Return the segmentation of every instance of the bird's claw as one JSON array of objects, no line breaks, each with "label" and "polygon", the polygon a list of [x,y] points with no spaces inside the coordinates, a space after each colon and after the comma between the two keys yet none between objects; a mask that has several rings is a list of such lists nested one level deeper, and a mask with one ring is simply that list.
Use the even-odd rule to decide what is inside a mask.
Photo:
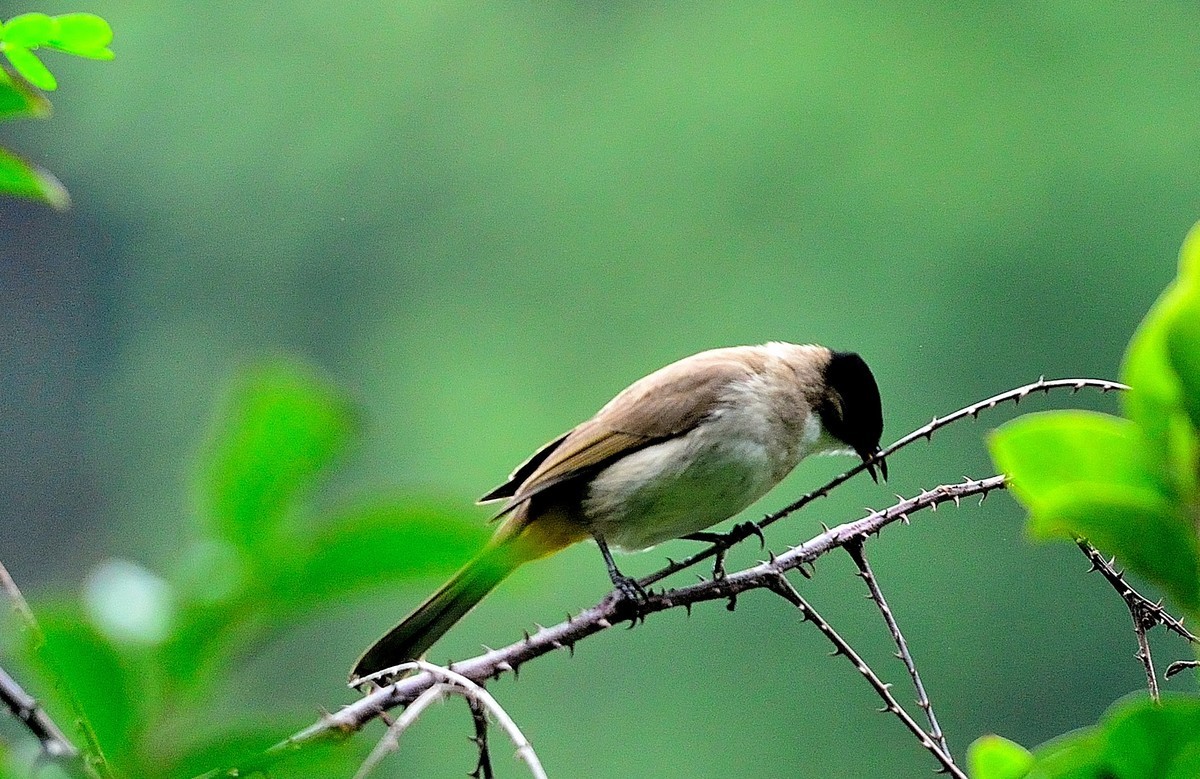
[{"label": "bird's claw", "polygon": [[733,541],[739,541],[753,536],[757,537],[760,543],[760,548],[765,548],[765,537],[761,528],[757,522],[751,521],[747,521],[736,525],[731,529],[729,535]]},{"label": "bird's claw", "polygon": [[614,588],[614,604],[619,611],[629,613],[630,623],[631,628],[645,619],[646,613],[645,608],[650,596],[646,589],[635,579],[631,577],[622,576],[613,578]]}]

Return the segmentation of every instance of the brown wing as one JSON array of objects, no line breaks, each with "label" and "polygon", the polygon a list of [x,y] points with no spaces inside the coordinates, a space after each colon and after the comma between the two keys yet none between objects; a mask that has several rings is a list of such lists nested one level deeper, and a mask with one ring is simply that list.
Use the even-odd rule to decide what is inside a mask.
[{"label": "brown wing", "polygon": [[477,500],[477,504],[484,504],[513,496],[519,488],[553,451],[573,432],[569,431],[544,445],[513,471],[505,482],[487,493]]},{"label": "brown wing", "polygon": [[[510,497],[511,501],[499,514],[504,514],[546,489],[592,473],[609,463],[634,451],[688,432],[712,411],[732,381],[752,375],[758,367],[752,347],[734,347],[703,352],[667,366],[638,381],[620,393],[592,418],[541,450],[515,472],[509,482],[488,495],[496,497]],[[515,484],[518,473],[526,476],[519,484]]]}]

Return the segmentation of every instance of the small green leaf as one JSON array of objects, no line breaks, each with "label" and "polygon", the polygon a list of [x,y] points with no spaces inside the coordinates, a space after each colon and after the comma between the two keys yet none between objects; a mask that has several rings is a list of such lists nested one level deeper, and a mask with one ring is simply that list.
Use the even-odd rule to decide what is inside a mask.
[{"label": "small green leaf", "polygon": [[[94,733],[109,760],[118,765],[128,764],[139,741],[139,734],[148,721],[148,707],[155,698],[153,691],[155,674],[141,663],[138,654],[120,650],[101,635],[77,605],[65,603],[51,606],[37,606],[36,611],[46,642],[40,649],[30,644],[25,651],[26,660],[41,676],[39,687],[46,692],[52,707],[71,712],[71,716],[55,716],[66,727],[83,720]],[[87,743],[74,728],[67,734],[78,744]]]},{"label": "small green leaf", "polygon": [[106,49],[113,39],[113,32],[108,22],[99,16],[88,13],[70,13],[55,17],[57,24],[57,32],[46,40],[48,44],[68,52],[89,57],[89,53]]},{"label": "small green leaf", "polygon": [[4,24],[0,37],[5,43],[21,47],[34,48],[44,44],[52,38],[57,31],[58,23],[51,17],[43,13],[27,13],[12,18]]},{"label": "small green leaf", "polygon": [[1039,536],[1083,536],[1103,551],[1120,556],[1128,568],[1161,587],[1184,608],[1193,610],[1200,606],[1200,561],[1195,530],[1191,522],[1176,504],[1151,491],[1138,489],[1118,484],[1096,484],[1079,483],[1061,487],[1030,506],[1030,529]]},{"label": "small green leaf", "polygon": [[1028,773],[1034,762],[1032,754],[1020,745],[996,735],[987,735],[976,740],[968,750],[968,770],[972,779],[1023,779]]},{"label": "small green leaf", "polygon": [[[0,119],[21,118],[47,118],[51,112],[51,104],[41,93],[31,88],[24,82],[10,78],[6,80],[0,80]],[[0,70],[0,74],[7,71]]]},{"label": "small green leaf", "polygon": [[69,204],[69,197],[63,185],[51,174],[0,148],[0,194],[4,194],[42,201],[58,209],[65,209]]},{"label": "small green leaf", "polygon": [[1119,485],[1139,490],[1165,494],[1169,491],[1163,479],[1153,472],[1152,462],[1137,426],[1127,420],[1099,413],[1083,411],[1056,411],[1026,415],[1004,425],[992,434],[988,444],[994,460],[1000,469],[1011,478],[1014,491],[1027,506],[1034,507],[1042,500],[1066,486],[1082,484]]},{"label": "small green leaf", "polygon": [[47,91],[53,91],[57,89],[57,81],[53,75],[38,58],[27,48],[5,42],[4,53],[10,62],[20,75],[32,84]]},{"label": "small green leaf", "polygon": [[349,404],[329,385],[293,365],[279,364],[257,369],[244,378],[235,389],[225,418],[220,422],[209,456],[202,488],[212,520],[221,535],[256,558],[270,557],[279,544],[285,518],[302,492],[347,445],[355,425]]}]

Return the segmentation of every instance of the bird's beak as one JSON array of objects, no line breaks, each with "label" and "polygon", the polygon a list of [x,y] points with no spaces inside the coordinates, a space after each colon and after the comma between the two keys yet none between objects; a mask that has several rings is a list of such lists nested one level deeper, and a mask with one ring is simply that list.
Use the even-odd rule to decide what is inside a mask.
[{"label": "bird's beak", "polygon": [[[862,459],[868,472],[877,485],[879,482],[879,475],[881,474],[884,481],[888,479],[888,472],[886,460],[879,455],[881,448],[877,446],[873,451],[860,451],[859,455]],[[879,473],[876,472],[876,464],[879,468]]]}]

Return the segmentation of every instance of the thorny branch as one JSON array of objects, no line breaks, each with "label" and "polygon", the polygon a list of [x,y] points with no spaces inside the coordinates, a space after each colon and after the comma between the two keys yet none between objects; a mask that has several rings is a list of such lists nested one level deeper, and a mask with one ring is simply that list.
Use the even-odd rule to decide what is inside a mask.
[{"label": "thorny branch", "polygon": [[491,763],[488,739],[488,727],[487,712],[479,702],[473,699],[469,703],[474,723],[475,735],[471,738],[478,750],[478,756],[476,768],[468,775],[474,779],[494,779],[494,773]]},{"label": "thorny branch", "polygon": [[898,702],[892,693],[890,684],[883,682],[880,678],[842,636],[818,613],[811,607],[781,572],[772,578],[767,586],[799,609],[805,621],[811,621],[829,640],[835,647],[833,655],[843,655],[853,664],[858,672],[868,681],[885,703],[882,712],[889,712],[897,716],[919,741],[941,764],[946,773],[958,779],[968,779],[967,775],[956,765],[945,746],[926,733]]},{"label": "thorny branch", "polygon": [[904,637],[865,556],[863,539],[857,539],[845,547],[859,571],[859,576],[865,581],[870,593],[869,598],[873,600],[881,613],[898,650],[896,655],[905,665],[913,682],[917,697],[917,706],[925,711],[929,726],[928,734],[946,755],[950,755],[949,747],[934,713],[931,701],[925,689]]},{"label": "thorny branch", "polygon": [[922,439],[931,442],[933,433],[948,425],[968,417],[975,419],[983,412],[1010,401],[1017,405],[1023,399],[1038,391],[1048,395],[1052,390],[1069,389],[1073,394],[1084,388],[1098,389],[1104,393],[1129,389],[1126,385],[1112,381],[1090,378],[1074,378],[1047,380],[1042,376],[1038,381],[1015,388],[969,405],[942,417],[934,417],[930,422],[895,441],[869,460],[853,467],[817,489],[807,493],[792,503],[758,521],[740,524],[711,546],[680,561],[668,560],[668,565],[639,581],[640,586],[646,587],[711,557],[718,556],[715,578],[720,578],[725,552],[735,544],[753,535],[762,536],[762,529],[795,512],[817,499],[826,496],[834,489],[880,460]]},{"label": "thorny branch", "polygon": [[[803,567],[832,549],[854,545],[860,553],[863,540],[897,519],[908,522],[909,514],[951,500],[957,505],[963,496],[980,495],[980,502],[992,490],[1005,487],[1004,476],[937,487],[882,511],[870,511],[865,518],[829,529],[805,543],[752,567],[727,576],[723,567],[726,550],[753,534],[762,539],[761,529],[802,508],[887,456],[920,439],[931,440],[933,432],[966,417],[976,418],[981,412],[1011,400],[1015,404],[1032,393],[1063,389],[1097,388],[1104,392],[1128,388],[1120,383],[1096,379],[1043,379],[999,394],[932,421],[882,450],[879,454],[756,523],[743,523],[704,550],[680,562],[669,560],[666,567],[639,582],[644,587],[715,555],[714,580],[653,594],[631,614],[627,603],[611,595],[594,607],[549,629],[539,626],[537,632],[516,643],[452,665],[448,671],[479,682],[511,671],[515,676],[523,662],[564,647],[573,653],[576,641],[602,631],[621,621],[644,619],[650,613],[706,601],[728,599],[731,608],[738,593],[754,589],[771,589],[800,606],[807,618],[814,619],[840,652],[848,655],[888,704],[883,710],[895,713],[951,775],[965,779],[965,774],[954,764],[904,641],[863,557],[863,575],[883,612],[918,691],[918,704],[927,711],[931,732],[925,732],[895,700],[889,689],[840,636],[804,602],[784,576],[793,569],[807,576]],[[370,692],[361,699],[276,745],[251,765],[229,770],[224,775],[239,776],[254,772],[287,752],[315,741],[347,736],[394,707],[409,706],[400,720],[416,718],[411,710],[419,701],[422,709],[446,682],[436,673],[426,670]],[[480,761],[474,775],[491,770],[484,741],[486,722],[480,723],[476,712],[476,742],[480,748]],[[1145,613],[1175,629],[1181,627],[1156,606]],[[389,737],[394,741],[403,729],[393,725]]]},{"label": "thorny branch", "polygon": [[[968,480],[960,484],[940,486],[899,502],[888,508],[827,530],[769,560],[713,581],[706,581],[649,596],[641,609],[642,616],[674,608],[688,608],[697,603],[722,600],[749,590],[775,588],[777,578],[788,571],[797,570],[833,550],[880,531],[892,522],[908,520],[911,514],[947,502],[958,503],[963,497],[982,496],[1006,485],[1002,475],[979,480]],[[452,664],[449,669],[475,682],[518,671],[525,662],[559,649],[571,650],[578,641],[630,618],[626,605],[609,596],[604,601],[554,626],[541,628],[519,642]],[[264,765],[288,750],[293,750],[311,742],[348,735],[390,708],[408,705],[442,680],[435,672],[423,671],[370,693],[273,747],[261,760]],[[257,766],[251,765],[229,775],[245,775]]]},{"label": "thorny branch", "polygon": [[[1183,626],[1182,620],[1172,616],[1163,609],[1160,602],[1152,602],[1127,583],[1122,572],[1115,567],[1115,558],[1107,559],[1085,539],[1076,537],[1076,544],[1089,560],[1091,564],[1090,571],[1099,571],[1125,603],[1133,622],[1138,648],[1135,656],[1142,664],[1147,675],[1147,684],[1152,699],[1156,702],[1160,699],[1158,684],[1146,632],[1156,626],[1162,625],[1194,644],[1200,640]],[[1183,661],[1169,665],[1164,678],[1169,678],[1192,661]]]}]

